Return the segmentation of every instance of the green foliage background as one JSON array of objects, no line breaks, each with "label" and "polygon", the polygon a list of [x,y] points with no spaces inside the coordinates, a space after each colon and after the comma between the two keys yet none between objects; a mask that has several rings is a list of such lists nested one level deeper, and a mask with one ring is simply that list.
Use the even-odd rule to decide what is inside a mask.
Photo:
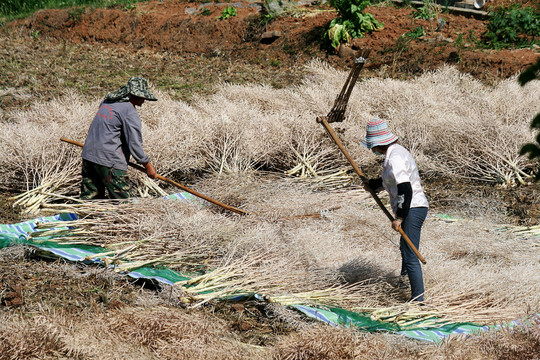
[{"label": "green foliage background", "polygon": [[338,11],[338,17],[331,21],[328,29],[325,33],[326,40],[329,40],[332,47],[337,48],[340,43],[349,42],[351,38],[361,38],[366,34],[383,28],[383,24],[377,21],[371,13],[363,13],[364,9],[371,4],[370,0],[329,0],[329,4]]},{"label": "green foliage background", "polygon": [[124,6],[128,6],[134,3],[148,1],[146,0],[0,0],[0,17],[8,18],[8,20],[27,16],[38,10],[42,9],[63,8],[79,6],[105,7]]},{"label": "green foliage background", "polygon": [[[531,159],[538,159],[538,167],[536,176],[536,180],[540,182],[540,114],[539,112],[532,121],[531,125],[531,129],[535,129],[539,130],[539,132],[536,138],[536,143],[530,143],[526,144],[522,147],[520,151],[520,155],[527,155]],[[523,86],[529,82],[533,80],[540,80],[540,57],[535,64],[531,66],[522,73],[520,75],[518,79],[519,83]]]},{"label": "green foliage background", "polygon": [[534,44],[540,45],[540,10],[529,7],[522,8],[517,4],[498,8],[491,14],[487,25],[487,29],[482,36],[483,43],[486,47],[498,49],[507,48],[519,48],[528,47]]}]

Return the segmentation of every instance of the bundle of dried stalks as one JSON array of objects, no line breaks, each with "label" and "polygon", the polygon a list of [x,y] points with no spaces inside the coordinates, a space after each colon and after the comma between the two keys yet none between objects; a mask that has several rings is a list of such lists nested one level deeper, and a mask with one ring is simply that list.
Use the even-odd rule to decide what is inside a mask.
[{"label": "bundle of dried stalks", "polygon": [[[280,298],[287,304],[291,297],[308,304],[320,290],[355,283],[355,290],[342,296],[337,290],[329,298],[333,304],[367,309],[394,308],[407,299],[408,294],[401,295],[395,283],[401,263],[398,246],[398,235],[390,228],[390,224],[365,191],[314,192],[307,186],[279,176],[221,174],[198,182],[195,186],[203,192],[220,194],[247,209],[250,215],[241,217],[222,214],[182,202],[150,199],[133,204],[112,205],[106,202],[68,205],[65,210],[81,213],[80,225],[67,223],[83,232],[65,241],[85,241],[104,246],[115,252],[104,255],[112,262],[138,265],[150,261],[158,261],[180,271],[205,271],[197,292],[191,294],[194,303],[240,292],[259,292]],[[540,297],[535,289],[540,279],[534,238],[522,239],[507,231],[495,230],[500,227],[486,219],[474,220],[459,220],[449,223],[429,217],[424,227],[420,251],[428,261],[424,269],[427,308],[445,319],[490,323],[515,319],[540,305]],[[215,294],[198,297],[209,286],[217,290]]]},{"label": "bundle of dried stalks", "polygon": [[72,171],[76,162],[71,158],[78,158],[79,150],[64,147],[59,140],[61,136],[81,133],[81,120],[90,116],[92,105],[87,103],[82,97],[70,92],[63,97],[49,102],[35,103],[29,110],[20,110],[10,114],[13,122],[0,122],[0,141],[3,145],[0,149],[1,163],[4,170],[0,176],[1,183],[13,190],[28,190],[37,186],[46,174],[50,177],[52,173],[60,172],[65,167],[64,172],[73,176]]},{"label": "bundle of dried stalks", "polygon": [[[240,218],[223,216],[182,202],[156,199],[139,201],[135,203],[121,203],[109,201],[92,202],[50,207],[56,211],[68,211],[78,213],[81,220],[62,223],[66,228],[57,229],[58,223],[37,224],[42,231],[30,234],[34,242],[44,237],[54,236],[53,241],[64,243],[84,243],[106,247],[109,251],[95,256],[109,265],[114,265],[117,271],[128,271],[141,266],[160,264],[183,271],[193,271],[208,268],[213,271],[203,276],[212,278],[213,293],[204,297],[192,295],[195,301],[208,300],[240,292],[257,292],[280,297],[285,302],[288,296],[293,296],[301,302],[312,302],[316,297],[325,303],[344,304],[356,297],[353,287],[339,287],[340,281],[337,271],[312,268],[312,262],[291,245],[286,223],[302,222],[303,218],[291,217],[289,212],[277,224],[275,218],[265,218],[266,213],[252,215]],[[199,287],[186,290],[199,294],[208,290],[207,279]],[[307,190],[287,190],[297,198],[307,195]],[[257,202],[257,193],[248,194],[240,188],[244,196],[251,196],[251,201]],[[322,200],[311,197],[313,205]],[[320,289],[327,289],[319,294]],[[258,248],[256,253],[251,249]]]},{"label": "bundle of dried stalks", "polygon": [[36,226],[40,231],[29,234],[33,241],[44,239],[61,243],[80,243],[105,247],[111,251],[97,256],[107,263],[116,265],[117,271],[127,271],[134,268],[152,264],[166,264],[170,266],[174,264],[204,259],[215,251],[219,251],[219,240],[226,235],[227,221],[218,221],[209,226],[199,227],[207,211],[197,209],[197,205],[184,202],[160,199],[142,199],[135,202],[128,202],[109,200],[80,202],[76,204],[66,204],[48,205],[47,208],[56,212],[70,212],[78,214],[79,220],[57,223],[41,223]]},{"label": "bundle of dried stalks", "polygon": [[[494,87],[487,87],[449,66],[427,73],[411,81],[374,78],[358,83],[349,99],[349,109],[344,122],[335,125],[340,137],[360,166],[373,164],[375,157],[359,145],[365,134],[365,125],[372,117],[379,116],[388,120],[391,128],[415,157],[422,171],[436,175],[455,176],[507,183],[527,181],[531,163],[517,154],[522,144],[532,141],[534,135],[529,127],[530,119],[539,111],[536,96],[538,84],[530,84],[524,89],[513,79],[504,80]],[[328,170],[331,175],[348,164],[314,119],[319,115],[328,113],[347,76],[346,72],[336,71],[318,60],[308,66],[309,75],[300,86],[284,89],[272,89],[267,86],[222,84],[213,96],[189,105],[171,100],[167,94],[158,92],[160,102],[145,104],[140,111],[143,122],[144,147],[160,173],[164,175],[192,172],[231,172],[262,168],[282,172],[293,169],[305,159],[310,164],[301,166],[310,173],[309,167],[316,171]],[[29,159],[44,153],[35,146],[47,144],[50,155],[60,151],[53,138],[65,136],[82,142],[100,99],[87,103],[77,95],[70,94],[64,98],[37,104],[29,110],[10,114],[15,124],[1,123],[0,128],[9,149],[19,147],[32,156],[18,158],[11,156],[12,150],[2,149],[1,156],[7,171],[3,176],[17,181],[16,166],[33,167]],[[50,120],[45,131],[42,119]]]},{"label": "bundle of dried stalks", "polygon": [[[371,116],[379,116],[387,119],[392,130],[401,138],[401,142],[412,152],[423,171],[435,174],[473,178],[508,184],[514,181],[525,181],[531,168],[530,161],[517,155],[521,146],[525,143],[531,141],[533,135],[529,128],[529,123],[538,109],[538,102],[534,94],[539,89],[522,89],[514,78],[505,80],[493,87],[486,87],[470,76],[460,73],[453,67],[443,67],[435,71],[424,74],[411,82],[388,79],[370,79],[359,85],[357,93],[350,100],[351,113],[369,111]],[[348,126],[355,134],[348,132],[353,144],[358,144],[364,133],[365,118],[361,118],[355,122],[360,127]],[[351,148],[352,154],[359,154],[361,149]]]},{"label": "bundle of dried stalks", "polygon": [[72,156],[70,152],[65,149],[61,149],[56,158],[48,158],[42,157],[39,164],[31,160],[30,163],[26,163],[27,168],[23,171],[26,182],[26,187],[28,190],[11,198],[14,207],[20,207],[23,214],[30,216],[36,215],[44,205],[59,198],[65,200],[67,196],[77,192],[80,185],[80,160]]},{"label": "bundle of dried stalks", "polygon": [[284,173],[298,179],[305,180],[316,190],[321,190],[323,189],[330,190],[343,187],[350,185],[353,180],[352,176],[344,166],[340,168],[341,162],[340,154],[333,148],[329,147],[324,141],[318,141],[311,138],[301,138],[307,134],[299,134],[299,138],[296,138],[293,146],[291,146],[291,150],[294,155],[295,166]]}]

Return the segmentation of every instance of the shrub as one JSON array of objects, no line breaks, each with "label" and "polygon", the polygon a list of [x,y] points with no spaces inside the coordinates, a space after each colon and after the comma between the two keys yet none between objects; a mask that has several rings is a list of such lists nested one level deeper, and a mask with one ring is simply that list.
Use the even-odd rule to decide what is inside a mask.
[{"label": "shrub", "polygon": [[434,1],[430,0],[423,0],[423,5],[413,12],[412,16],[416,19],[420,19],[427,20],[433,19],[437,17],[438,10],[438,6]]},{"label": "shrub", "polygon": [[531,7],[521,8],[518,4],[505,7],[501,7],[491,14],[487,27],[487,30],[483,33],[482,38],[484,46],[497,49],[513,47],[518,48],[528,47],[534,44],[540,44],[540,10]]},{"label": "shrub", "polygon": [[353,38],[362,38],[364,34],[379,30],[383,28],[383,24],[377,21],[371,13],[362,13],[366,7],[371,4],[369,0],[329,0],[330,5],[338,11],[338,17],[331,21],[328,29],[325,33],[326,40],[329,40],[332,47],[337,48],[342,42],[347,43]]},{"label": "shrub", "polygon": [[[536,138],[536,143],[528,143],[523,146],[520,151],[520,155],[528,155],[530,159],[538,159],[538,167],[536,175],[536,180],[540,181],[540,114],[539,112],[532,121],[531,125],[531,129],[535,130],[539,130],[539,132]],[[518,79],[519,83],[523,86],[527,83],[535,79],[540,81],[540,59],[538,59],[537,63],[531,66],[527,69],[520,75]]]},{"label": "shrub", "polygon": [[238,15],[237,14],[237,9],[233,7],[229,6],[227,6],[222,12],[220,16],[218,17],[217,18],[221,20],[224,20],[230,17]]}]

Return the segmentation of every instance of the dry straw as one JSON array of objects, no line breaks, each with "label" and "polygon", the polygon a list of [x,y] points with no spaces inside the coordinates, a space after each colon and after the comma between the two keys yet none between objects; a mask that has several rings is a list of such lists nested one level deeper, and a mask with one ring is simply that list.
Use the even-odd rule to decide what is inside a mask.
[{"label": "dry straw", "polygon": [[[145,104],[142,108],[144,147],[162,175],[206,173],[210,176],[193,184],[193,188],[229,204],[246,209],[251,215],[232,218],[211,206],[153,199],[131,203],[65,201],[77,196],[80,150],[57,141],[62,135],[82,142],[100,99],[89,101],[75,94],[9,114],[10,122],[0,122],[0,155],[2,184],[11,190],[58,195],[38,201],[40,208],[56,213],[63,211],[77,212],[81,219],[72,225],[81,233],[57,239],[105,246],[111,252],[102,258],[118,268],[155,261],[181,271],[195,271],[203,266],[205,279],[198,291],[189,293],[195,304],[205,301],[203,286],[213,286],[223,295],[256,290],[287,303],[292,296],[307,303],[327,289],[336,289],[328,303],[367,309],[394,308],[407,299],[394,284],[401,264],[396,236],[384,216],[362,191],[329,191],[349,183],[340,179],[320,186],[323,176],[340,173],[346,163],[314,118],[328,112],[347,75],[316,61],[309,65],[310,74],[300,86],[278,90],[262,86],[221,85],[214,96],[191,104],[176,102],[159,92],[160,104]],[[513,79],[504,80],[494,87],[487,87],[448,66],[409,81],[375,78],[358,83],[351,97],[347,117],[337,128],[346,146],[361,166],[374,164],[374,156],[360,146],[368,119],[377,115],[387,119],[402,143],[412,151],[421,170],[429,175],[458,176],[510,184],[515,181],[526,181],[530,163],[515,155],[522,144],[531,140],[530,119],[538,110],[538,83],[521,89]],[[434,311],[447,318],[476,320],[483,322],[512,319],[540,307],[537,246],[533,241],[518,241],[513,233],[492,231],[498,224],[469,222],[442,223],[428,218],[420,250],[429,262],[425,268],[426,296]],[[253,173],[253,169],[273,170],[273,175],[260,171]],[[147,195],[158,195],[162,191],[154,188]],[[359,283],[362,290],[346,286]],[[313,186],[324,191],[313,193]]]},{"label": "dry straw", "polygon": [[67,224],[81,232],[75,237],[57,238],[61,242],[81,241],[106,247],[110,252],[98,256],[121,272],[150,263],[164,265],[190,275],[192,281],[176,284],[181,290],[177,296],[187,304],[198,306],[219,298],[255,292],[264,296],[268,301],[284,304],[325,304],[370,312],[377,319],[414,327],[427,320],[434,325],[441,325],[449,321],[473,321],[483,324],[501,323],[526,315],[529,311],[540,307],[540,297],[535,288],[540,281],[539,261],[534,237],[523,239],[484,218],[446,222],[429,217],[424,228],[420,250],[429,262],[424,268],[427,305],[422,308],[404,304],[410,293],[398,287],[397,278],[401,264],[397,236],[384,216],[363,190],[314,192],[306,186],[290,180],[245,174],[240,182],[237,177],[221,174],[196,184],[201,191],[219,193],[231,199],[239,199],[251,215],[240,217],[217,213],[211,208],[172,200],[150,199],[138,202],[113,205],[107,202],[67,205],[65,210],[79,213],[82,219]]},{"label": "dry straw", "polygon": [[[292,176],[315,177],[319,186],[333,188],[349,184],[352,179],[343,171],[347,164],[315,120],[316,116],[327,113],[347,74],[333,69],[318,60],[308,66],[309,74],[301,85],[280,90],[258,85],[221,85],[214,96],[189,104],[173,101],[164,93],[156,92],[160,100],[159,104],[145,104],[140,111],[143,119],[144,146],[161,175],[196,172],[224,173],[258,169],[287,172]],[[503,80],[494,87],[488,87],[451,67],[443,67],[411,81],[375,78],[359,82],[352,93],[345,121],[337,126],[343,141],[360,166],[372,164],[375,157],[360,146],[367,121],[376,116],[387,119],[392,130],[411,151],[425,174],[479,179],[507,185],[529,181],[532,162],[517,155],[522,144],[533,140],[533,134],[529,127],[530,121],[539,110],[536,94],[540,85],[534,83],[521,88],[514,79]],[[8,113],[9,121],[0,122],[1,143],[0,160],[4,171],[0,177],[5,187],[19,191],[33,189],[52,181],[63,185],[59,195],[76,195],[76,181],[80,149],[65,149],[58,139],[63,136],[82,142],[100,99],[89,101],[77,94],[71,93],[63,97],[34,105],[28,110]],[[65,168],[60,175],[57,162]]]}]

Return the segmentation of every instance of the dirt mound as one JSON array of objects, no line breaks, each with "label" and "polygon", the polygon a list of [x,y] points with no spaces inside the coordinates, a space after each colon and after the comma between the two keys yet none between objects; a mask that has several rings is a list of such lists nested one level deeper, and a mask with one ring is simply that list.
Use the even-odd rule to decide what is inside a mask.
[{"label": "dirt mound", "polygon": [[[350,56],[340,56],[321,47],[321,37],[325,28],[337,14],[327,5],[303,5],[267,24],[263,24],[261,16],[264,11],[262,4],[245,1],[234,3],[213,3],[201,4],[173,0],[139,3],[131,8],[86,9],[42,10],[27,19],[10,24],[11,28],[22,26],[26,31],[61,41],[107,44],[113,46],[120,46],[135,50],[147,49],[184,56],[206,55],[215,56],[225,55],[232,60],[242,60],[266,66],[268,57],[283,66],[299,65],[314,57],[323,58],[338,67],[350,65]],[[440,13],[439,18],[432,21],[413,19],[411,7],[378,6],[366,8],[385,26],[382,30],[355,41],[353,47],[369,46],[373,48],[371,62],[367,68],[384,75],[414,74],[439,67],[443,63],[452,63],[464,72],[468,72],[483,80],[492,80],[513,75],[533,63],[538,55],[537,51],[529,49],[496,51],[474,49],[473,42],[482,36],[486,25],[485,20],[457,13]],[[408,40],[402,36],[421,26],[425,28],[425,35],[418,39]],[[238,14],[221,21],[218,17],[226,6],[235,6]],[[261,40],[264,32],[274,34]]]}]

